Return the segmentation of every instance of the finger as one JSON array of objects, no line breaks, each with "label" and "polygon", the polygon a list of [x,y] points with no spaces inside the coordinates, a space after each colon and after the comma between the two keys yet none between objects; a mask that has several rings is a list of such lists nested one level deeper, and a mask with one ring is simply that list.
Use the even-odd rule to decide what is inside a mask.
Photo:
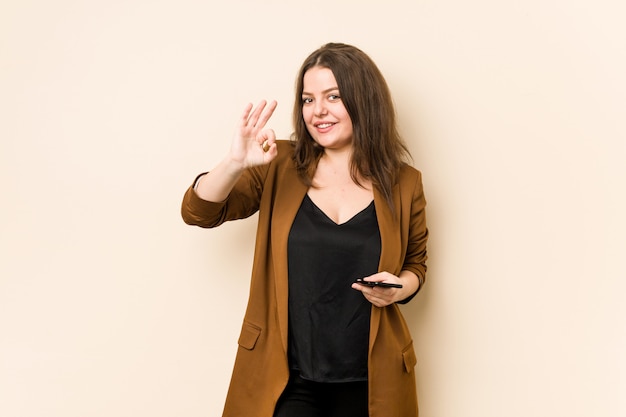
[{"label": "finger", "polygon": [[246,125],[249,126],[256,127],[256,126],[261,115],[263,111],[267,104],[266,100],[261,100],[256,107],[252,112],[247,120],[247,121]]},{"label": "finger", "polygon": [[278,144],[274,143],[268,147],[264,154],[264,161],[267,163],[271,162],[271,161],[277,157],[278,153],[277,145]]},{"label": "finger", "polygon": [[261,115],[255,125],[258,128],[263,128],[272,115],[277,106],[277,102],[276,100],[272,100],[267,106],[265,110]]},{"label": "finger", "polygon": [[382,307],[389,304],[387,300],[372,296],[369,294],[364,294],[366,299],[373,305],[378,307]]},{"label": "finger", "polygon": [[253,105],[252,103],[248,103],[245,108],[240,121],[241,126],[246,126],[248,122],[249,117],[253,107]]},{"label": "finger", "polygon": [[264,153],[264,161],[269,162],[276,157],[278,153],[276,141],[276,137],[275,132],[271,129],[265,129],[258,133],[255,138],[257,142],[261,147],[261,148]]},{"label": "finger", "polygon": [[256,138],[258,143],[262,144],[265,148],[266,143],[268,146],[270,145],[276,141],[276,137],[275,132],[271,129],[265,129],[258,133]]},{"label": "finger", "polygon": [[394,294],[395,290],[391,288],[382,288],[376,287],[374,288],[366,288],[362,291],[366,298],[373,304],[377,306],[383,306],[391,304],[393,302]]}]

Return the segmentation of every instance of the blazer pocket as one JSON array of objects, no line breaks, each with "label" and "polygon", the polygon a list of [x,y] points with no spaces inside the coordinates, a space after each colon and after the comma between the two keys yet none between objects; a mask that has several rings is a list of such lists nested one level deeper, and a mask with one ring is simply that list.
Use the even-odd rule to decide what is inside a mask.
[{"label": "blazer pocket", "polygon": [[417,363],[417,359],[412,340],[410,343],[402,352],[403,359],[405,370],[408,374],[412,372]]},{"label": "blazer pocket", "polygon": [[238,342],[240,346],[248,350],[252,350],[255,346],[258,339],[261,333],[261,328],[253,324],[248,322],[244,322],[242,328]]}]

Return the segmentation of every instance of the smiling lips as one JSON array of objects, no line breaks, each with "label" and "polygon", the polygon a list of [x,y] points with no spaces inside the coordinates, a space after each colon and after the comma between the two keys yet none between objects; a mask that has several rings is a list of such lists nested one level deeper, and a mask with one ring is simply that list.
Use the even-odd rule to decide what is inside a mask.
[{"label": "smiling lips", "polygon": [[327,122],[323,122],[321,123],[317,123],[314,125],[318,131],[322,131],[321,132],[325,131],[329,129],[336,124],[334,123]]}]

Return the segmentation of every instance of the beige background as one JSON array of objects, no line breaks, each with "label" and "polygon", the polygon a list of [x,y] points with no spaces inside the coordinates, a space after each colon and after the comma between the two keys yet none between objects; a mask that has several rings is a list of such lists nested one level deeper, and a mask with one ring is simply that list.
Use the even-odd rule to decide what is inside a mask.
[{"label": "beige background", "polygon": [[385,73],[397,103],[401,127],[425,179],[431,233],[429,282],[423,292],[405,310],[416,341],[419,360],[417,371],[422,416],[431,417],[625,416],[626,408],[625,220],[626,94],[625,8],[620,0],[440,1],[292,1],[96,0],[4,0],[0,10],[0,417],[57,417],[220,416],[247,294],[255,224],[254,218],[210,231],[185,226],[178,215],[182,194],[197,173],[210,168],[226,153],[236,120],[247,101],[276,98],[280,104],[271,124],[281,138],[289,136],[293,84],[299,64],[311,51],[327,41],[351,42],[368,52]]}]

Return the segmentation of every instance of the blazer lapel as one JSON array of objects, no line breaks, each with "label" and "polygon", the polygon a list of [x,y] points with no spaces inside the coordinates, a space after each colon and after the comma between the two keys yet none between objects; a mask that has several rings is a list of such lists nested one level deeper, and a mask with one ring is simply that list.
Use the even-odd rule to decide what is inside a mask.
[{"label": "blazer lapel", "polygon": [[276,283],[276,294],[279,324],[281,332],[282,343],[286,354],[288,343],[288,245],[288,238],[291,227],[307,190],[306,186],[299,180],[296,170],[290,166],[279,177],[273,207],[271,226],[272,259],[275,271]]},{"label": "blazer lapel", "polygon": [[[392,212],[384,196],[374,186],[374,199],[376,214],[381,236],[381,252],[378,270],[379,272],[386,271],[397,274],[401,271],[395,271],[398,267],[398,260],[401,256],[401,247],[400,226],[399,228],[401,202],[400,197],[399,186],[397,183],[392,190],[392,194],[394,205],[394,212]],[[382,309],[372,305],[372,310],[370,322],[370,344],[369,349],[373,348],[373,343],[376,338],[380,321]]]}]

